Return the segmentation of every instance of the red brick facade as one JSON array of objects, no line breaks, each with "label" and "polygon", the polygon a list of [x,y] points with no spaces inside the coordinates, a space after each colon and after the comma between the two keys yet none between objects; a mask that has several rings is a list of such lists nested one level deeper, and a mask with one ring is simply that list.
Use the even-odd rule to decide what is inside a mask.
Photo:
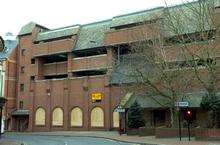
[{"label": "red brick facade", "polygon": [[[8,130],[33,131],[45,131],[68,130],[109,130],[113,128],[113,111],[118,106],[120,99],[124,94],[118,86],[113,86],[109,84],[109,78],[113,68],[112,64],[117,54],[115,51],[117,44],[125,44],[143,39],[144,38],[151,39],[158,35],[157,24],[144,24],[130,28],[106,32],[104,35],[102,48],[106,49],[106,51],[100,55],[86,56],[80,57],[71,50],[76,46],[80,32],[66,37],[55,38],[37,42],[36,40],[41,30],[51,31],[43,27],[36,24],[30,33],[19,35],[19,43],[17,49],[11,54],[10,58],[7,62],[6,84],[5,91],[7,99],[6,110],[8,122]],[[99,107],[103,109],[104,115],[104,127],[91,127],[91,112],[94,107]],[[82,111],[83,125],[80,127],[71,127],[71,110],[76,107],[79,107]],[[63,110],[63,126],[56,126],[52,125],[52,118],[53,110],[58,107]],[[35,118],[36,111],[39,107],[44,108],[46,115],[46,121],[45,125],[36,125]],[[28,110],[30,114],[23,116],[12,116],[10,115],[13,109],[19,109]],[[103,96],[100,102],[92,102],[91,94],[100,92]],[[104,70],[106,72],[98,75],[82,75],[83,71],[87,73],[93,71]],[[171,48],[167,51],[170,61],[176,54]],[[84,55],[87,53],[86,49],[78,51]],[[55,59],[62,59],[65,58],[65,60],[59,61]],[[94,47],[97,52],[99,47]]]}]

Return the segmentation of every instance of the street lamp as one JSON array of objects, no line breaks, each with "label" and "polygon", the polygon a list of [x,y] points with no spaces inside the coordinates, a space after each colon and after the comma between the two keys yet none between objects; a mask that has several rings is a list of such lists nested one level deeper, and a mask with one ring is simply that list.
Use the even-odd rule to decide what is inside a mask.
[{"label": "street lamp", "polygon": [[[1,139],[2,129],[2,118],[3,112],[2,114],[3,110],[3,107],[6,101],[6,99],[4,97],[0,96],[0,137]],[[0,51],[3,51],[4,47],[5,49],[4,41],[0,35]],[[3,83],[4,79],[3,81],[2,79],[2,85]],[[1,90],[3,89],[1,88],[0,88]],[[2,63],[2,60],[1,61]],[[2,94],[2,91],[1,92]]]},{"label": "street lamp", "polygon": [[6,99],[4,97],[0,97],[0,137],[1,139],[2,129],[2,118],[3,112],[2,114],[4,103],[5,105]]}]

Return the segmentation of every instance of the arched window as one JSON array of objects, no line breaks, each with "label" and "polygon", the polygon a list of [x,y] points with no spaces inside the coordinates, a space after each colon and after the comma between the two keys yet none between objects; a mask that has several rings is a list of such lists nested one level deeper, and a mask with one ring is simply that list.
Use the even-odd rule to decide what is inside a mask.
[{"label": "arched window", "polygon": [[52,125],[55,126],[62,126],[63,124],[63,110],[60,108],[55,108],[53,112],[52,121]]},{"label": "arched window", "polygon": [[83,124],[83,114],[82,110],[78,107],[77,107],[73,109],[72,108],[71,115],[71,126],[82,126]]},{"label": "arched window", "polygon": [[119,128],[119,113],[115,111],[113,113],[113,127],[117,128],[118,126]]},{"label": "arched window", "polygon": [[46,114],[44,109],[43,108],[39,108],[36,110],[35,117],[35,125],[45,125],[45,116]]},{"label": "arched window", "polygon": [[102,109],[103,108],[97,107],[96,107],[92,109],[91,114],[91,127],[104,127],[104,113]]}]

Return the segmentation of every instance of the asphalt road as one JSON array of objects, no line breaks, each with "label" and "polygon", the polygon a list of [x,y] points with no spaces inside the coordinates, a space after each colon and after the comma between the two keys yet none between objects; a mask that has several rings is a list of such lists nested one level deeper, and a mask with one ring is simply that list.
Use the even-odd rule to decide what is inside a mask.
[{"label": "asphalt road", "polygon": [[29,135],[22,135],[11,134],[7,135],[3,135],[3,139],[5,140],[9,140],[23,142],[26,144],[24,145],[134,145],[127,143],[119,142],[112,140],[104,139],[100,138],[82,137],[77,137],[53,136],[47,136]]}]

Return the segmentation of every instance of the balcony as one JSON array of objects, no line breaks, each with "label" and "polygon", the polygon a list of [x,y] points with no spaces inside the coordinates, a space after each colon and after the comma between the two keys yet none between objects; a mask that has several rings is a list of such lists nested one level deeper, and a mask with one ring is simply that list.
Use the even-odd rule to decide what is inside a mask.
[{"label": "balcony", "polygon": [[44,64],[43,67],[43,72],[44,76],[47,75],[54,75],[67,74],[67,62],[54,62],[56,63],[52,63]]},{"label": "balcony", "polygon": [[66,39],[64,40],[60,40],[48,42],[43,43],[35,44],[34,52],[34,56],[42,56],[61,53],[68,52],[70,52],[74,45],[75,41],[75,39]]},{"label": "balcony", "polygon": [[133,42],[142,40],[147,39],[151,39],[156,36],[158,36],[158,34],[156,34],[156,26],[154,26],[158,24],[151,25],[153,24],[149,24],[147,25],[143,25],[130,28],[117,30],[110,32],[107,33],[105,39],[105,44],[107,45],[120,44]]},{"label": "balcony", "polygon": [[72,67],[71,71],[76,71],[89,70],[93,70],[107,68],[108,63],[107,54],[102,54],[104,55],[100,55],[87,57],[74,58],[72,61]]}]

